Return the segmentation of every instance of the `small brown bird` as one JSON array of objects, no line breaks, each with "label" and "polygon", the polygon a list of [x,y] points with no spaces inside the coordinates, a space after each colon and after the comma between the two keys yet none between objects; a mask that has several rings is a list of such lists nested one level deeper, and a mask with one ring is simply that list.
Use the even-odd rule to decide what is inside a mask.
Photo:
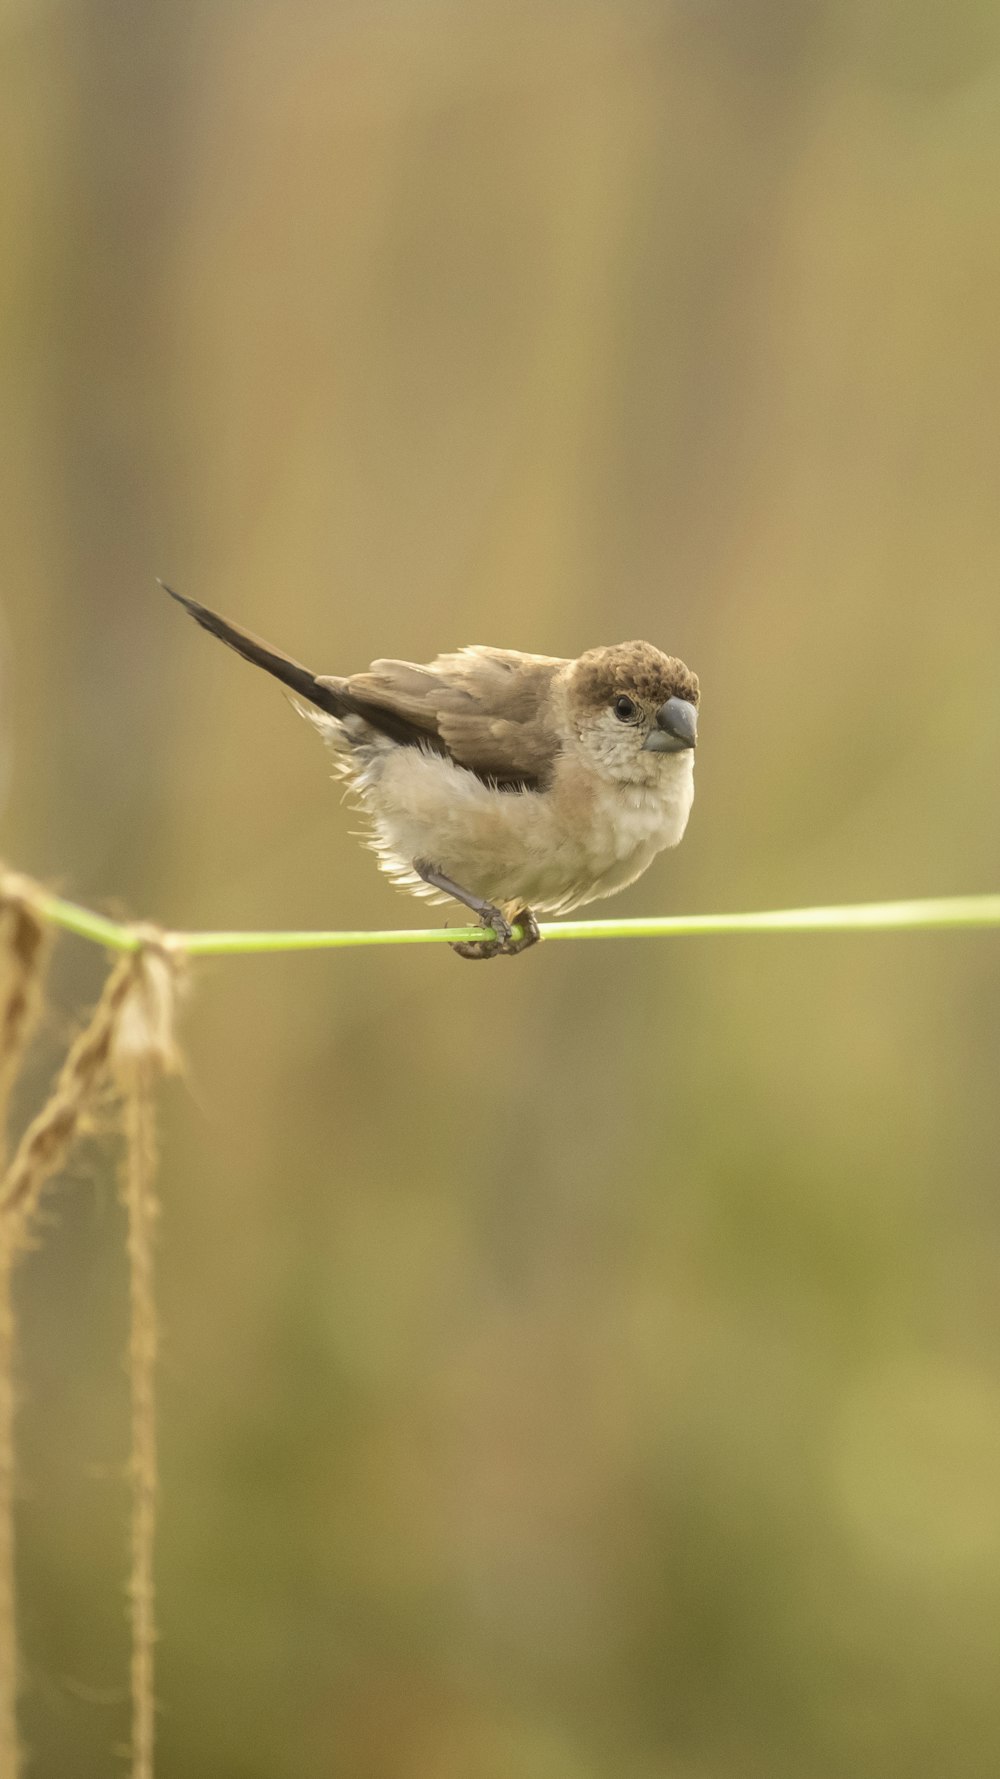
[{"label": "small brown bird", "polygon": [[200,625],[285,684],[312,708],[303,710],[331,746],[337,774],[355,794],[371,823],[370,843],[382,868],[398,886],[438,903],[453,898],[474,912],[495,937],[453,946],[468,959],[517,954],[539,938],[535,912],[565,913],[635,882],[659,852],[681,840],[692,807],[699,680],[682,662],[641,641],[593,649],[572,661],[476,645],[438,658],[428,665],[383,659],[351,677],[319,676],[202,605],[166,587]]}]

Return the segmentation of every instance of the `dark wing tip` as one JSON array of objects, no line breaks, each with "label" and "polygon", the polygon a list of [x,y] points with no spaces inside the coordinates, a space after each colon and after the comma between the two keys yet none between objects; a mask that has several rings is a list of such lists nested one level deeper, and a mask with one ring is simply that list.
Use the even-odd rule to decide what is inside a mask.
[{"label": "dark wing tip", "polygon": [[268,665],[261,657],[266,655],[268,659],[281,660],[287,659],[250,633],[194,599],[179,592],[157,576],[157,584],[187,611],[190,616],[203,628],[258,665]]},{"label": "dark wing tip", "polygon": [[209,610],[198,602],[176,590],[161,578],[156,576],[156,583],[160,588],[181,605],[197,621],[206,627],[210,627],[207,621],[214,616]]},{"label": "dark wing tip", "polygon": [[341,718],[350,707],[334,683],[323,682],[293,658],[267,644],[260,638],[193,599],[180,593],[158,578],[158,585],[183,607],[200,626],[230,647],[248,662],[270,673],[300,696],[337,718]]}]

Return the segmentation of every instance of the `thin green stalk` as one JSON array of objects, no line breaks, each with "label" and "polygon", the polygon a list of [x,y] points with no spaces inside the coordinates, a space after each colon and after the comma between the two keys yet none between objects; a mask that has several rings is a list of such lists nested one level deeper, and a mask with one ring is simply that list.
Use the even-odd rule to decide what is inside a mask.
[{"label": "thin green stalk", "polygon": [[600,922],[564,922],[542,929],[549,937],[575,938],[603,936],[680,936],[750,932],[821,932],[1000,927],[1000,894],[906,901],[731,914],[714,914]]},{"label": "thin green stalk", "polygon": [[[645,919],[568,921],[541,925],[541,934],[546,941],[588,938],[669,937],[756,932],[845,932],[1000,927],[1000,893],[919,900],[743,913],[656,917]],[[481,927],[372,931],[168,932],[162,935],[169,947],[190,956],[215,956],[464,941],[487,937]],[[58,897],[41,895],[37,904],[39,912],[53,923],[104,946],[125,951],[137,950],[143,940],[135,927],[112,921]]]},{"label": "thin green stalk", "polygon": [[141,940],[133,926],[113,921],[64,899],[39,892],[32,901],[39,914],[53,924],[108,948],[124,951],[140,950]]}]

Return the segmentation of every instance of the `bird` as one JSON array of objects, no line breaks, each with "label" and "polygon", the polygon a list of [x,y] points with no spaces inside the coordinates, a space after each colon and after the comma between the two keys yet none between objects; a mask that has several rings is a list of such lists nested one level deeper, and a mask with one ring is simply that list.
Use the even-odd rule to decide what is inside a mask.
[{"label": "bird", "polygon": [[699,694],[699,679],[683,662],[643,640],[592,648],[574,659],[478,645],[441,655],[426,665],[385,658],[348,677],[315,674],[233,621],[159,582],[201,627],[282,683],[331,748],[335,771],[368,819],[367,837],[381,868],[399,888],[437,903],[455,900],[476,915],[485,937],[455,942],[452,948],[466,960],[518,955],[540,939],[537,914],[564,914],[632,884],[660,852],[681,842],[692,808]]}]

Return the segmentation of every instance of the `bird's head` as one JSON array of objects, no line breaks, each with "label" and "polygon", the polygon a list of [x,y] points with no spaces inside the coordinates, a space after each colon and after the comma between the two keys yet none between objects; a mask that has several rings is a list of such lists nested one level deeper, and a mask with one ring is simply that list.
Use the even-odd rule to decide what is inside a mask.
[{"label": "bird's head", "polygon": [[666,655],[647,642],[637,641],[589,650],[573,663],[566,681],[567,718],[578,745],[604,777],[632,784],[654,784],[669,761],[681,754],[690,762],[696,742],[699,685],[697,677],[678,659]]}]

